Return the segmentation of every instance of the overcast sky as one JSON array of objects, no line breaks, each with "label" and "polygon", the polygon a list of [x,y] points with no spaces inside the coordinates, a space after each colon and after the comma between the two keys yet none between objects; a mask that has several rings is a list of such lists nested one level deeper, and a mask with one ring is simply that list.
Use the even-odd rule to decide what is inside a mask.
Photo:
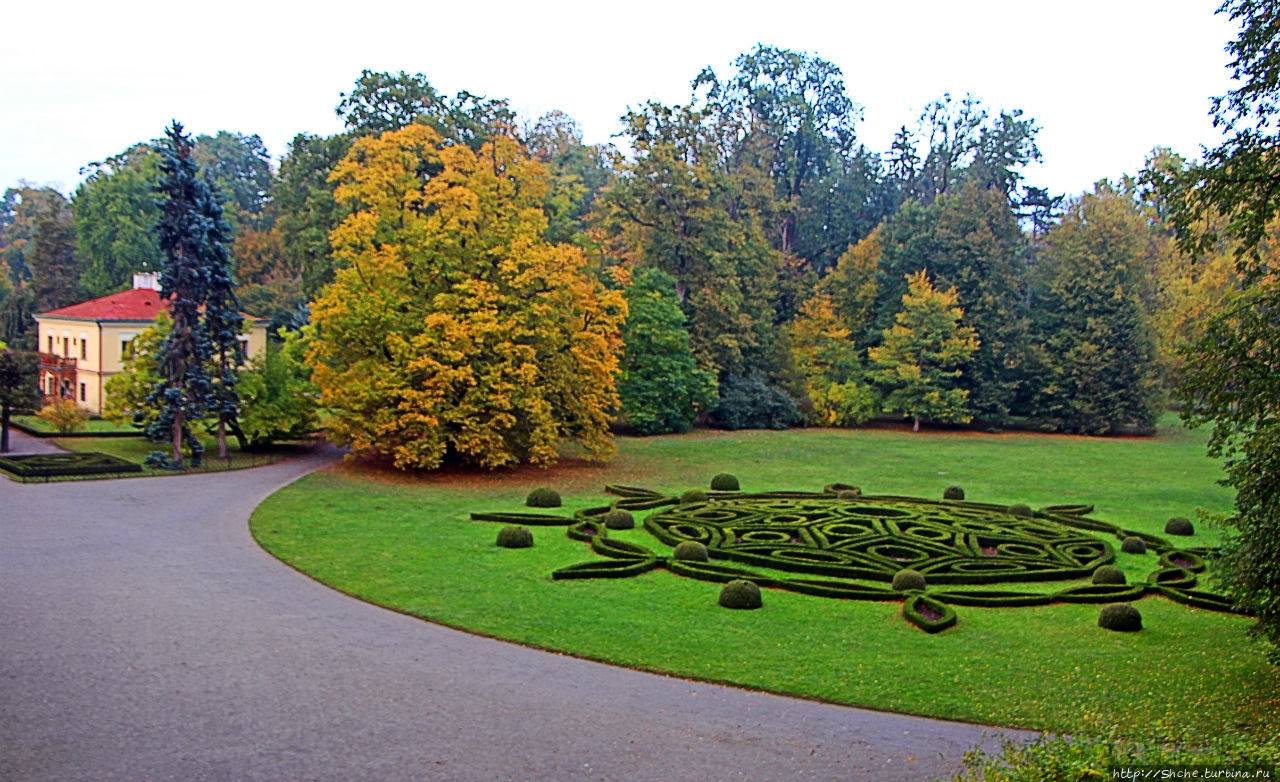
[{"label": "overcast sky", "polygon": [[451,2],[246,3],[120,2],[72,2],[11,4],[3,13],[6,32],[0,55],[0,189],[24,180],[70,192],[80,183],[79,168],[159,135],[172,117],[197,134],[223,130],[260,134],[277,161],[296,132],[327,134],[341,130],[332,108],[363,69],[421,72],[439,89],[505,97],[527,119],[558,108],[579,121],[588,142],[609,141],[627,107],[653,98],[668,103],[687,101],[691,79],[707,64],[724,74],[735,56],[760,42],[815,54],[841,67],[849,96],[865,110],[858,134],[872,151],[885,152],[898,125],[914,123],[924,105],[945,92],[975,94],[991,109],[1019,108],[1038,121],[1044,163],[1028,171],[1027,183],[1073,195],[1100,179],[1136,172],[1154,145],[1168,146],[1191,158],[1220,138],[1208,118],[1209,97],[1229,89],[1223,48],[1237,30],[1214,12],[1219,0],[1080,0],[1070,3],[1019,0],[883,2],[780,0],[773,2]]}]

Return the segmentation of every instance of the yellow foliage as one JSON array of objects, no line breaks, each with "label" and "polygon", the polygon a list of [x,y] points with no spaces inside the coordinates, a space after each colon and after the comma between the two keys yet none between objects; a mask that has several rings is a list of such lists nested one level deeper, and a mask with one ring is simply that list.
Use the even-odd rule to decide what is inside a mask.
[{"label": "yellow foliage", "polygon": [[561,441],[576,441],[591,457],[605,458],[613,451],[607,427],[618,403],[615,382],[625,304],[620,292],[606,290],[592,275],[579,248],[544,241],[547,220],[541,208],[547,185],[546,170],[509,137],[495,137],[476,152],[465,146],[444,146],[440,135],[425,125],[417,125],[359,140],[333,174],[336,198],[350,204],[353,211],[329,237],[340,267],[311,309],[316,336],[307,355],[325,407],[331,409],[330,436],[357,452],[388,455],[399,468],[436,468],[449,458],[490,467],[526,461],[544,465],[556,459]]}]

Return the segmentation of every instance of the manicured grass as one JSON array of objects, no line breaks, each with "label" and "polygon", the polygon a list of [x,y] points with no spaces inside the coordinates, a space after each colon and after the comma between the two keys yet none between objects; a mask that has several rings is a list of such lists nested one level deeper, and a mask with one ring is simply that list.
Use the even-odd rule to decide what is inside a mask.
[{"label": "manicured grass", "polygon": [[[284,444],[261,450],[241,451],[231,442],[228,449],[228,459],[217,459],[217,440],[212,437],[201,437],[206,449],[201,467],[174,471],[152,468],[144,465],[142,473],[130,473],[123,476],[87,476],[91,478],[153,476],[213,472],[254,467],[273,463],[297,451],[301,446]],[[158,450],[167,450],[164,445],[153,443],[144,438],[100,438],[80,437],[76,438],[55,438],[54,442],[60,447],[70,451],[106,453],[141,465],[149,453]]]},{"label": "manicured grass", "polygon": [[[88,433],[99,433],[128,434],[141,437],[140,432],[136,429],[126,424],[120,424],[104,419],[92,418],[87,421],[86,428],[80,431]],[[47,422],[33,415],[13,415],[11,421],[39,432],[56,434],[57,430]]]},{"label": "manicured grass", "polygon": [[[635,484],[676,494],[724,471],[737,474],[744,490],[817,489],[830,482],[856,483],[867,493],[938,497],[948,484],[963,485],[970,500],[1033,505],[1087,502],[1097,505],[1093,518],[1159,535],[1168,516],[1229,509],[1230,493],[1215,484],[1220,468],[1203,456],[1203,435],[1164,425],[1157,440],[906,432],[894,429],[717,433],[621,440],[614,463],[485,473],[463,471],[407,476],[348,465],[307,477],[268,499],[252,516],[253,534],[268,551],[318,579],[371,602],[471,631],[617,664],[849,704],[986,723],[1071,731],[1116,724],[1125,732],[1148,735],[1162,725],[1210,732],[1241,723],[1263,732],[1280,717],[1280,678],[1245,635],[1250,619],[1186,607],[1155,596],[1137,602],[1147,629],[1137,634],[1110,633],[1095,626],[1100,606],[1062,605],[1034,608],[958,608],[958,626],[929,636],[903,620],[900,604],[842,601],[766,589],[761,611],[728,611],[715,604],[720,585],[678,577],[661,570],[627,579],[551,581],[553,569],[599,558],[560,527],[535,527],[532,549],[498,549],[493,542],[501,525],[469,521],[470,511],[519,511],[530,488],[549,485],[566,497],[562,513],[609,502],[605,483]],[[1120,561],[1132,580],[1146,576],[1155,559],[1123,555]],[[669,550],[639,529],[610,534],[665,554]],[[1217,531],[1206,528],[1188,543],[1202,545],[1217,540]],[[1056,591],[1062,583],[1033,586]]]}]

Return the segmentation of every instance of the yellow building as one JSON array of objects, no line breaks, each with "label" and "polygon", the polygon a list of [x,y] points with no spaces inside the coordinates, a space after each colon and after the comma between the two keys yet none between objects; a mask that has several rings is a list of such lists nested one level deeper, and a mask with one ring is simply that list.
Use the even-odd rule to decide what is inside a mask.
[{"label": "yellow building", "polygon": [[[125,350],[130,340],[152,325],[156,314],[167,308],[168,302],[162,299],[155,274],[135,274],[133,289],[36,315],[40,361],[40,390],[46,398],[60,397],[72,399],[92,414],[101,413],[105,397],[104,386],[107,379],[122,370]],[[268,321],[244,315],[250,330],[239,338],[246,360],[266,350]]]}]

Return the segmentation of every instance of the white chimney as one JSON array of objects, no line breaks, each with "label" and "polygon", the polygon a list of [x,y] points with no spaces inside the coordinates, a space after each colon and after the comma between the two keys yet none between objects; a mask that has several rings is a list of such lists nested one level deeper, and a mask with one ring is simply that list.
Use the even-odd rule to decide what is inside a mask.
[{"label": "white chimney", "polygon": [[133,289],[149,289],[159,291],[161,290],[160,286],[158,273],[152,272],[133,273]]}]

